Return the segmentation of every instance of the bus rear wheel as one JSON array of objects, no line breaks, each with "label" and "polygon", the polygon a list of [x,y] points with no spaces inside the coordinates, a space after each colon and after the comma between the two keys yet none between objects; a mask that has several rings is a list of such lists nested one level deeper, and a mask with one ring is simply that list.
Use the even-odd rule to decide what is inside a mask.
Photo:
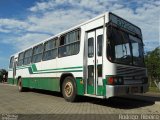
[{"label": "bus rear wheel", "polygon": [[19,92],[21,92],[25,91],[25,89],[22,84],[22,80],[20,78],[18,81],[18,88]]},{"label": "bus rear wheel", "polygon": [[70,76],[69,76],[65,78],[62,84],[62,93],[65,100],[69,102],[74,102],[76,99],[77,94],[76,93],[76,85],[74,81],[74,78]]}]

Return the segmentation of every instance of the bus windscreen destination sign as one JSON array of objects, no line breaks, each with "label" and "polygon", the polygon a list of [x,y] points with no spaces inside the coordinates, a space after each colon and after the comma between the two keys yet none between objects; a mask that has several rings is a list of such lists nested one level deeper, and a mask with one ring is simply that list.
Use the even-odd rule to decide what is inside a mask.
[{"label": "bus windscreen destination sign", "polygon": [[119,27],[120,27],[130,32],[138,34],[140,37],[141,35],[141,30],[137,27],[134,25],[119,17],[111,13],[109,15],[109,21],[110,21],[115,24]]}]

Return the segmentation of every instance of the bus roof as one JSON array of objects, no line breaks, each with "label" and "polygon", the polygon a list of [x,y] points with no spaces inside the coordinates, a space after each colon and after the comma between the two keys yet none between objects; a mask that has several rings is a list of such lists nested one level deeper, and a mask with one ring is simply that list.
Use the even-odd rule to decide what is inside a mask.
[{"label": "bus roof", "polygon": [[[35,44],[29,47],[27,47],[27,48],[20,51],[12,55],[11,56],[11,57],[14,56],[18,57],[18,54],[24,51],[30,49],[28,48],[33,48],[33,47],[45,42],[52,39],[60,36],[61,35],[73,30],[81,27],[82,26],[95,20],[105,16],[109,16],[109,14],[114,14],[111,12],[106,12],[102,14],[89,20],[78,25],[70,28],[71,29],[68,29],[62,32],[52,36],[44,40],[42,40],[42,41]],[[135,25],[131,23],[131,24],[140,29],[140,28]],[[126,21],[125,18],[124,20]]]},{"label": "bus roof", "polygon": [[20,51],[10,56],[10,57],[14,56],[18,57],[18,54],[24,51],[30,49],[28,48],[33,48],[33,47],[45,42],[56,37],[60,37],[59,36],[73,30],[82,26],[88,23],[93,21],[102,17],[104,17],[104,16],[109,14],[109,12],[106,12],[102,14],[89,20],[78,25],[70,28],[71,29],[68,29],[62,32],[52,36],[44,40],[42,40],[42,41],[32,45],[33,46],[27,47],[27,48]]}]

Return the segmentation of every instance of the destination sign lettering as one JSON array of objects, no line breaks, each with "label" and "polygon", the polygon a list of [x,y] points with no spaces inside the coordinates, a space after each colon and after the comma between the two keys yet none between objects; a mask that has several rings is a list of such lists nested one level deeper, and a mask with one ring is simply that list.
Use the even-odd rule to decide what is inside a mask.
[{"label": "destination sign lettering", "polygon": [[117,25],[117,26],[122,28],[130,32],[138,34],[140,37],[141,35],[141,30],[137,27],[123,19],[111,13],[109,15],[109,20],[113,23]]}]

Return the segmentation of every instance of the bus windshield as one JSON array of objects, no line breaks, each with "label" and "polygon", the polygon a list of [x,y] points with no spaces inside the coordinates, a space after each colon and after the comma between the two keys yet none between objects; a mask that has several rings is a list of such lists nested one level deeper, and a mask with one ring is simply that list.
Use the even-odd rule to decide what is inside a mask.
[{"label": "bus windshield", "polygon": [[143,44],[141,39],[135,36],[131,35],[131,34],[120,29],[112,26],[109,26],[108,29],[108,40],[107,45],[108,43],[107,52],[107,58],[112,62],[122,64],[131,65],[140,66],[144,66],[143,48]]}]

